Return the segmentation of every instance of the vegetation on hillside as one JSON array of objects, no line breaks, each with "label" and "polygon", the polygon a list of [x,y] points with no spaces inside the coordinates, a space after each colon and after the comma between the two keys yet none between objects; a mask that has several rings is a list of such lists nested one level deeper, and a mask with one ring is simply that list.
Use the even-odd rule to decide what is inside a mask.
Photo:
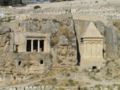
[{"label": "vegetation on hillside", "polygon": [[50,2],[56,2],[67,1],[73,1],[71,0],[50,0]]}]

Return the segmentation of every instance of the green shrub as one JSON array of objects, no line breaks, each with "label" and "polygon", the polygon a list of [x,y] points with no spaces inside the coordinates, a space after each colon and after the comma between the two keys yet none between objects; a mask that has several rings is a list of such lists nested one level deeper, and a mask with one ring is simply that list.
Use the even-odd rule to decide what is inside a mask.
[{"label": "green shrub", "polygon": [[41,8],[41,7],[37,5],[38,6],[34,6],[34,9],[38,9]]}]

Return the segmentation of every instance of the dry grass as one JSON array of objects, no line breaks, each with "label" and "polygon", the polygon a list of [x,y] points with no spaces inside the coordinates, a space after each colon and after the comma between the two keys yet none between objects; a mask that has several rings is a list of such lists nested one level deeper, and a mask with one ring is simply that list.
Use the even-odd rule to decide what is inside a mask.
[{"label": "dry grass", "polygon": [[75,86],[79,84],[79,82],[71,79],[66,80],[68,79],[59,81],[59,83],[60,85],[58,86]]}]

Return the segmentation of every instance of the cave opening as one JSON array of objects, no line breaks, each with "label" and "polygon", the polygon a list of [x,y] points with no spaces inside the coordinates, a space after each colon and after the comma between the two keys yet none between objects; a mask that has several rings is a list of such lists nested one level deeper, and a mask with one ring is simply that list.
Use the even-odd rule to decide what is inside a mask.
[{"label": "cave opening", "polygon": [[43,64],[43,60],[40,60],[40,64]]}]

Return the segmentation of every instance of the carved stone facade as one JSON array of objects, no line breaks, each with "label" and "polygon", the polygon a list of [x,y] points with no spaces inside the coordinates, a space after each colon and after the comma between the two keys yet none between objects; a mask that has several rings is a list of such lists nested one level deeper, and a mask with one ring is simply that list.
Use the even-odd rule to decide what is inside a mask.
[{"label": "carved stone facade", "polygon": [[45,53],[49,53],[50,51],[50,39],[49,41],[50,37],[49,34],[45,34],[34,32],[15,32],[14,34],[13,32],[13,37],[14,41],[13,39],[14,43],[13,41],[13,47],[14,47],[13,51],[18,52],[38,52],[38,53],[43,51]]},{"label": "carved stone facade", "polygon": [[[25,61],[27,57],[28,59],[27,64],[29,68],[25,68],[24,71],[31,73],[42,73],[47,69],[45,68],[50,66],[50,62],[49,64],[46,63],[50,61],[50,56],[49,58],[50,52],[50,35],[48,33],[46,34],[34,32],[12,32],[11,35],[10,48],[11,46],[10,50],[11,49],[10,51],[15,53],[18,54],[23,54],[23,56],[21,57],[24,57],[19,59],[21,60],[15,61],[19,64],[17,65],[22,67],[23,66],[25,65],[23,64]],[[25,56],[26,55],[28,56]]]}]

